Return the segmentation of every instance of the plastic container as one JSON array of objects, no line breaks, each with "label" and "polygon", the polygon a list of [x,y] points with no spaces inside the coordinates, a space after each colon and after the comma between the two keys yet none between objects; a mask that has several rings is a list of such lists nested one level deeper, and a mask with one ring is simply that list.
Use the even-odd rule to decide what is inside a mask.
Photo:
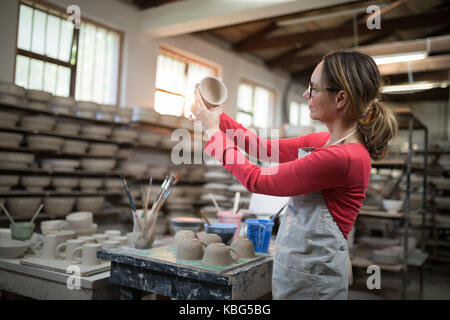
[{"label": "plastic container", "polygon": [[24,241],[31,239],[35,226],[35,224],[30,222],[22,222],[13,224],[10,225],[11,233],[11,237],[13,240],[17,240]]},{"label": "plastic container", "polygon": [[237,239],[240,233],[241,221],[243,214],[241,213],[236,214],[231,211],[219,211],[217,215],[220,223],[226,223],[233,224],[237,226],[237,228],[234,235],[232,239],[233,240]]},{"label": "plastic container", "polygon": [[267,253],[269,248],[270,240],[274,224],[271,220],[251,219],[246,219],[247,234],[247,238],[252,241],[256,252],[263,253]]}]

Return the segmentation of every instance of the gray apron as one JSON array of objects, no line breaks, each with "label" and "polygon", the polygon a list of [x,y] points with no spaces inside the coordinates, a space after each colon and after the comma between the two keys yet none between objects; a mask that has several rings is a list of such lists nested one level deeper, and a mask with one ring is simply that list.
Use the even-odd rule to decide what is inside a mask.
[{"label": "gray apron", "polygon": [[[351,282],[351,267],[346,240],[328,209],[322,194],[319,190],[318,192],[291,197],[288,202],[288,208],[282,217],[276,240],[272,280],[273,299],[297,299],[347,299],[348,287]],[[299,149],[299,158],[306,156],[310,153]]]}]

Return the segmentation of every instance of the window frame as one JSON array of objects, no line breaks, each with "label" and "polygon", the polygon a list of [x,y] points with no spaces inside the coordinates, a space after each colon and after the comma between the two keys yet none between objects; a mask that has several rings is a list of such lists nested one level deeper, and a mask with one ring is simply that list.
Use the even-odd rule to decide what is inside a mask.
[{"label": "window frame", "polygon": [[[41,61],[69,68],[71,70],[71,74],[69,96],[75,99],[76,85],[76,76],[78,63],[79,43],[80,29],[74,28],[74,32],[72,40],[72,49],[75,44],[77,49],[76,52],[74,64],[71,64],[70,60],[67,62],[18,48],[18,40],[20,17],[20,7],[23,5],[42,11],[49,15],[52,15],[66,21],[68,16],[64,8],[42,0],[19,0],[18,3],[15,48],[13,82],[15,84],[16,76],[17,55],[21,55],[31,59],[35,59]],[[98,22],[92,20],[81,15],[81,23],[85,22],[107,30],[107,31],[115,33],[119,36],[119,55],[117,87],[116,100],[116,105],[120,105],[121,91],[122,61],[123,57],[124,32],[110,27]]]},{"label": "window frame", "polygon": [[[186,64],[184,74],[187,78],[189,67],[191,63],[199,64],[210,69],[214,70],[213,76],[217,77],[221,77],[222,70],[220,66],[213,63],[200,58],[192,54],[172,47],[167,45],[162,44],[159,46],[158,53],[155,59],[158,59],[158,56],[162,54],[174,59],[184,62]],[[156,70],[155,74],[155,78],[154,99],[157,92],[161,92],[174,95],[179,97],[183,97],[184,100],[186,100],[186,95],[180,93],[174,92],[164,89],[159,88],[156,86],[158,70]],[[184,117],[186,105],[183,105],[182,113],[180,117]]]},{"label": "window frame", "polygon": [[267,90],[269,93],[270,98],[269,105],[269,110],[267,127],[268,129],[271,125],[269,122],[270,116],[274,114],[273,113],[274,108],[276,99],[276,92],[275,90],[264,85],[262,85],[256,82],[246,79],[242,79],[239,83],[238,90],[239,91],[239,87],[242,83],[243,84],[250,86],[252,89],[252,101],[251,106],[252,112],[241,109],[239,105],[238,106],[239,98],[239,92],[237,98],[238,100],[236,104],[237,105],[236,116],[238,112],[239,113],[243,113],[251,116],[252,120],[251,126],[254,127],[254,110],[255,96],[256,88],[261,88]]}]

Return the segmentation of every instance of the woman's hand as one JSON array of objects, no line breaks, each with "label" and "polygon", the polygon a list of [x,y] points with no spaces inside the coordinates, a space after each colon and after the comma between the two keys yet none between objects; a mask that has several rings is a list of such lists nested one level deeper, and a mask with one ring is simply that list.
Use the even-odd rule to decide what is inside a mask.
[{"label": "woman's hand", "polygon": [[222,106],[219,106],[212,109],[208,109],[205,105],[199,91],[198,85],[197,83],[195,90],[195,97],[193,102],[191,106],[191,112],[195,115],[196,119],[202,122],[203,129],[205,130],[207,135],[209,138],[221,129],[219,127],[220,121],[220,115],[222,112]]}]

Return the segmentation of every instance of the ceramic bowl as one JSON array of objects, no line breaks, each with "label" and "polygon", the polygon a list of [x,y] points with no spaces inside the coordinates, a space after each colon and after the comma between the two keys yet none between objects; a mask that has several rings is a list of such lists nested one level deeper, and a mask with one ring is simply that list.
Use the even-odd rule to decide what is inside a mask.
[{"label": "ceramic bowl", "polygon": [[19,176],[17,175],[0,175],[0,191],[1,191],[5,192],[10,191],[11,187],[16,186],[19,182]]},{"label": "ceramic bowl", "polygon": [[202,225],[202,220],[197,218],[185,217],[176,217],[171,219],[171,223],[176,233],[177,232],[181,230],[190,230],[194,232],[198,232],[200,229]]},{"label": "ceramic bowl", "polygon": [[181,230],[177,232],[174,237],[174,243],[176,244],[181,242],[185,240],[192,239],[197,239],[197,236],[193,231],[189,230]]},{"label": "ceramic bowl", "polygon": [[140,107],[136,107],[134,108],[133,109],[133,120],[135,121],[148,122],[153,123],[157,123],[160,117],[160,114],[152,108]]},{"label": "ceramic bowl", "polygon": [[211,243],[205,250],[204,255],[202,260],[204,264],[215,266],[226,266],[231,265],[235,261],[239,260],[239,255],[234,249],[227,246],[223,243]]},{"label": "ceramic bowl", "polygon": [[44,116],[23,116],[21,120],[21,127],[34,130],[51,131],[52,131],[53,128],[56,122],[57,121],[53,118]]},{"label": "ceramic bowl", "polygon": [[57,122],[55,126],[55,132],[59,134],[65,135],[76,136],[78,135],[81,129],[81,125],[67,122]]},{"label": "ceramic bowl", "polygon": [[9,82],[0,81],[0,93],[12,95],[19,97],[24,97],[26,93],[26,89],[22,87]]},{"label": "ceramic bowl", "polygon": [[106,178],[104,181],[104,185],[107,190],[121,190],[123,186],[123,182],[119,179],[115,178]]},{"label": "ceramic bowl", "polygon": [[383,250],[376,250],[372,251],[372,259],[374,263],[383,264],[396,264],[400,263],[401,257],[401,253],[395,250],[392,250],[387,249]]},{"label": "ceramic bowl", "polygon": [[59,192],[69,192],[73,189],[78,187],[80,179],[79,178],[67,177],[53,177],[52,180],[52,186]]},{"label": "ceramic bowl", "polygon": [[144,163],[127,163],[122,166],[122,170],[127,174],[135,176],[141,176],[145,174],[148,169],[148,165]]},{"label": "ceramic bowl", "polygon": [[138,139],[139,133],[139,132],[133,130],[123,129],[114,129],[112,134],[112,138],[116,141],[122,143],[132,143]]},{"label": "ceramic bowl", "polygon": [[87,118],[92,119],[96,119],[97,113],[98,108],[99,110],[99,106],[97,103],[84,101],[79,101],[77,102],[76,103],[76,112],[79,117]]},{"label": "ceramic bowl", "polygon": [[33,162],[34,160],[34,154],[29,153],[11,152],[0,152],[0,161],[10,163],[19,163],[28,164]]},{"label": "ceramic bowl", "polygon": [[98,225],[94,223],[91,224],[91,225],[85,228],[68,228],[68,230],[76,232],[75,233],[76,237],[83,236],[91,236],[97,233],[98,227]]},{"label": "ceramic bowl", "polygon": [[133,115],[133,110],[134,109],[125,107],[123,108],[118,108],[116,109],[114,117],[115,117],[115,121],[121,123],[128,124],[131,122]]},{"label": "ceramic bowl", "polygon": [[[65,220],[45,220],[40,223],[40,227],[41,231],[44,235],[50,232],[59,232],[61,229]],[[45,200],[44,202],[44,207],[45,205]]]},{"label": "ceramic bowl", "polygon": [[103,183],[103,179],[99,178],[81,178],[80,181],[80,185],[79,185],[83,192],[95,192],[102,187]]},{"label": "ceramic bowl", "polygon": [[81,167],[86,170],[99,171],[103,172],[107,171],[111,171],[115,166],[116,164],[116,160],[112,159],[100,159],[82,158],[81,161]]},{"label": "ceramic bowl", "polygon": [[92,212],[76,212],[67,215],[66,218],[67,224],[68,222],[67,227],[70,229],[80,229],[89,228],[93,222],[93,216]]},{"label": "ceramic bowl", "polygon": [[133,149],[129,148],[120,148],[117,153],[117,157],[119,157],[121,159],[129,159],[133,154]]},{"label": "ceramic bowl", "polygon": [[30,246],[30,242],[26,241],[19,241],[11,239],[1,238],[0,241],[0,258],[7,259],[12,259],[17,258],[23,255],[29,247]]},{"label": "ceramic bowl", "polygon": [[186,239],[178,243],[176,251],[176,259],[185,260],[201,260],[203,256],[204,249],[202,243],[197,239]]},{"label": "ceramic bowl", "polygon": [[63,153],[80,154],[85,154],[86,151],[89,146],[89,143],[84,141],[74,140],[65,139],[64,142],[62,149]]},{"label": "ceramic bowl", "polygon": [[51,100],[53,96],[51,93],[43,91],[37,90],[33,90],[29,89],[27,90],[26,91],[26,95],[28,100],[35,101],[43,102],[47,103]]},{"label": "ceramic bowl", "polygon": [[114,121],[114,113],[116,112],[116,108],[115,106],[107,105],[100,105],[97,114],[97,119],[107,121]]},{"label": "ceramic bowl", "polygon": [[27,106],[30,109],[41,111],[49,111],[48,104],[44,102],[36,101],[28,101]]},{"label": "ceramic bowl", "polygon": [[52,217],[63,217],[69,214],[72,210],[74,206],[75,202],[76,199],[72,197],[48,197],[44,198],[44,204],[45,212]]},{"label": "ceramic bowl", "polygon": [[118,145],[114,144],[102,143],[91,143],[89,149],[89,153],[90,155],[101,156],[114,156],[118,150]]},{"label": "ceramic bowl", "polygon": [[27,219],[31,218],[38,208],[42,201],[41,197],[9,197],[6,201],[6,206],[11,215],[14,217],[22,219]]},{"label": "ceramic bowl", "polygon": [[12,240],[26,241],[30,240],[32,238],[34,229],[35,229],[35,223],[29,222],[17,222],[13,224],[10,224],[11,236]]},{"label": "ceramic bowl", "polygon": [[102,209],[104,202],[105,198],[103,197],[78,197],[76,203],[76,209],[79,211],[86,211],[94,213],[98,212]]},{"label": "ceramic bowl", "polygon": [[0,147],[5,147],[18,148],[20,145],[23,139],[23,135],[21,134],[12,133],[6,132],[0,132]]},{"label": "ceramic bowl", "polygon": [[237,238],[232,242],[231,247],[231,248],[235,249],[241,258],[254,258],[255,254],[253,242],[248,239],[244,238]]},{"label": "ceramic bowl", "polygon": [[15,128],[20,119],[20,115],[12,112],[6,112],[0,111],[0,125],[1,127],[10,128]]},{"label": "ceramic bowl", "polygon": [[162,141],[165,136],[166,135],[158,134],[160,133],[146,132],[140,132],[138,140],[140,145],[147,146],[157,146]]},{"label": "ceramic bowl", "polygon": [[37,150],[58,151],[60,150],[64,142],[64,139],[62,138],[48,136],[36,135],[30,135],[26,137],[27,145],[28,143],[29,148]]},{"label": "ceramic bowl", "polygon": [[74,113],[75,100],[73,98],[69,97],[53,96],[51,100],[50,99],[49,104],[52,110],[57,114],[63,114],[70,115]]},{"label": "ceramic bowl", "polygon": [[385,199],[382,201],[384,209],[389,213],[398,213],[401,209],[403,205],[404,201],[402,200],[391,200]]},{"label": "ceramic bowl", "polygon": [[79,160],[67,159],[42,159],[41,162],[42,168],[55,170],[58,171],[66,171],[71,172],[73,171],[80,166],[80,162]]},{"label": "ceramic bowl", "polygon": [[42,190],[50,185],[51,181],[51,177],[43,176],[23,176],[19,179],[21,180],[21,185],[25,187],[27,191],[32,192],[42,192]]},{"label": "ceramic bowl", "polygon": [[237,228],[237,226],[233,224],[225,223],[211,223],[211,225],[205,224],[204,223],[206,233],[214,233],[220,236],[225,244],[227,244],[232,238]]},{"label": "ceramic bowl", "polygon": [[104,139],[109,136],[112,132],[112,128],[104,126],[92,125],[86,125],[82,127],[81,131],[81,135],[92,138]]}]

